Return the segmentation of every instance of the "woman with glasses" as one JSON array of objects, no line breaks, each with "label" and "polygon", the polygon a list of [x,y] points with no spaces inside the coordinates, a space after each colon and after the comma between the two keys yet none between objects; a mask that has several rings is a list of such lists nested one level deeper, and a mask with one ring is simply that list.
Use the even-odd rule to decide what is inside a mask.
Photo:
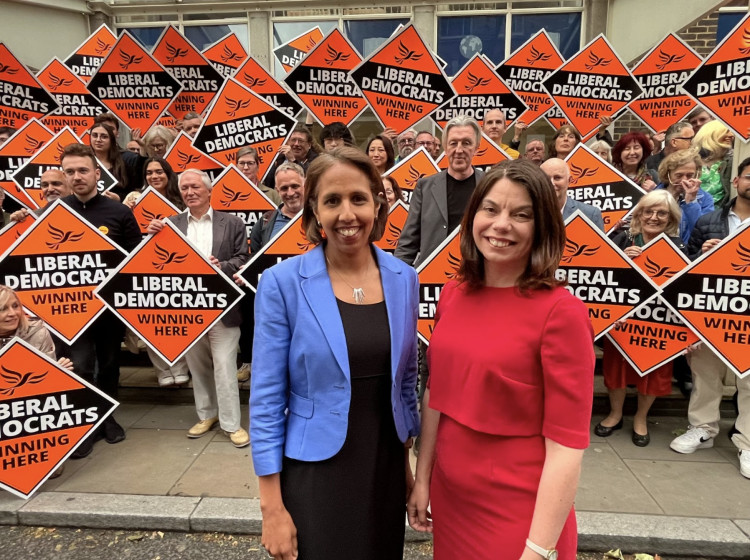
[{"label": "woman with glasses", "polygon": [[[603,360],[603,373],[605,385],[608,390],[611,409],[609,415],[596,425],[594,429],[595,434],[600,437],[607,437],[623,427],[623,407],[628,385],[635,385],[638,393],[637,410],[633,419],[632,441],[635,446],[644,447],[650,443],[647,422],[648,411],[657,397],[671,394],[671,383],[673,366],[671,362],[660,367],[645,376],[640,376],[626,361],[610,341],[605,338]],[[648,193],[640,199],[633,212],[629,230],[618,233],[613,240],[630,258],[636,258],[641,254],[643,246],[665,232],[681,250],[686,251],[685,246],[677,235],[681,217],[681,211],[674,197],[665,189],[659,189]]]},{"label": "woman with glasses", "polygon": [[687,149],[674,152],[663,159],[658,170],[660,183],[656,189],[664,189],[672,195],[679,205],[681,212],[681,219],[679,225],[679,236],[683,242],[687,244],[693,229],[699,217],[714,210],[714,201],[711,195],[702,189],[700,178],[702,165],[700,157],[695,150]]},{"label": "woman with glasses", "polygon": [[258,154],[256,148],[249,146],[245,146],[238,150],[236,158],[236,164],[241,173],[252,183],[260,188],[263,193],[278,207],[282,202],[280,196],[276,190],[259,182],[258,171],[259,171]]}]

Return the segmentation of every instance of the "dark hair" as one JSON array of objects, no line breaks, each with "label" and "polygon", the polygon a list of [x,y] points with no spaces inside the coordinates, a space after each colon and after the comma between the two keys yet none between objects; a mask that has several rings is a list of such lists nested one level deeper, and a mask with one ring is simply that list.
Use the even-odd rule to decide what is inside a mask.
[{"label": "dark hair", "polygon": [[178,185],[178,177],[169,163],[162,158],[156,157],[150,157],[144,161],[143,170],[143,175],[144,189],[148,184],[146,176],[147,168],[150,163],[155,162],[160,165],[167,178],[167,184],[165,194],[167,199],[180,210],[185,210],[185,205],[182,199]]},{"label": "dark hair", "polygon": [[64,147],[59,160],[61,165],[65,157],[89,157],[92,161],[94,171],[99,168],[98,162],[92,148],[86,145],[77,143],[73,143]]},{"label": "dark hair", "polygon": [[555,287],[566,283],[555,278],[555,273],[563,253],[566,237],[564,224],[555,193],[548,177],[538,166],[524,159],[502,161],[483,176],[473,193],[461,223],[462,234],[460,244],[462,260],[458,273],[459,280],[465,283],[470,291],[484,287],[485,281],[484,258],[477,248],[473,235],[474,220],[482,202],[494,185],[502,179],[507,179],[516,185],[525,189],[531,199],[534,219],[534,235],[528,265],[518,281],[518,288],[522,291]]},{"label": "dark hair", "polygon": [[307,170],[304,187],[304,204],[302,218],[302,227],[308,240],[316,245],[321,243],[323,238],[314,213],[314,208],[317,202],[318,188],[321,176],[333,166],[337,164],[347,165],[355,168],[367,177],[375,205],[379,204],[378,213],[368,241],[372,242],[380,239],[384,232],[388,217],[388,202],[382,194],[383,188],[381,176],[369,158],[357,148],[345,146],[326,153],[322,153],[314,159]]},{"label": "dark hair", "polygon": [[385,169],[388,170],[392,168],[395,164],[395,154],[393,145],[391,141],[387,136],[381,134],[375,136],[369,140],[365,149],[365,154],[369,157],[369,149],[372,142],[379,139],[382,143],[386,152],[386,162]]},{"label": "dark hair", "polygon": [[402,200],[400,201],[406,202],[403,191],[394,176],[388,175],[384,175],[381,179],[387,180],[391,183],[394,194],[397,200]]},{"label": "dark hair", "polygon": [[11,127],[3,126],[1,127],[0,128],[0,134],[7,134],[11,136],[18,130],[16,129]]},{"label": "dark hair", "polygon": [[739,163],[737,175],[739,176],[742,175],[746,167],[750,166],[750,157],[747,157]]},{"label": "dark hair", "polygon": [[97,128],[101,128],[106,131],[110,141],[110,145],[107,154],[107,158],[112,168],[109,170],[119,183],[118,187],[125,192],[131,190],[127,180],[127,171],[117,143],[117,139],[114,128],[109,123],[101,122],[93,125],[89,130],[89,144],[91,141],[91,132]]},{"label": "dark hair", "polygon": [[119,131],[119,121],[117,117],[113,113],[109,112],[105,112],[98,115],[94,118],[94,125],[103,124],[107,124],[113,127],[115,131]]},{"label": "dark hair", "polygon": [[565,124],[558,128],[552,138],[547,150],[550,158],[554,158],[558,157],[555,145],[557,138],[564,133],[572,133],[576,139],[576,143],[581,143],[582,138],[579,132],[573,126],[569,124]]},{"label": "dark hair", "polygon": [[[292,134],[296,133],[300,133],[304,134],[308,143],[312,145],[313,141],[313,137],[309,129],[306,125],[301,123],[297,123],[294,127]],[[291,139],[291,134],[290,137]]]},{"label": "dark hair", "polygon": [[638,163],[637,167],[639,170],[645,160],[645,159],[649,157],[651,150],[651,146],[648,137],[641,132],[632,131],[621,136],[612,149],[612,160],[615,167],[622,170],[623,164],[621,156],[626,146],[635,141],[642,147],[642,155],[641,159]]},{"label": "dark hair", "polygon": [[336,121],[324,126],[319,135],[319,143],[323,146],[326,139],[343,139],[344,143],[349,146],[354,145],[354,139],[352,134],[348,128],[343,123]]}]

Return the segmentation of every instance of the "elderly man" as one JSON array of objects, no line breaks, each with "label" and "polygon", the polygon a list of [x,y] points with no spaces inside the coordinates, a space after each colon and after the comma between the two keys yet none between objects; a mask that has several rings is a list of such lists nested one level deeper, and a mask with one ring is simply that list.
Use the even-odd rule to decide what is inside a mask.
[{"label": "elderly man", "polygon": [[686,121],[680,121],[671,125],[665,132],[665,143],[663,148],[659,153],[649,156],[645,162],[647,168],[658,173],[659,166],[665,157],[677,151],[690,148],[693,139],[695,135],[692,124]]},{"label": "elderly man", "polygon": [[484,173],[472,167],[472,160],[479,144],[481,133],[479,125],[473,118],[463,115],[459,115],[447,123],[444,135],[444,147],[448,161],[448,168],[440,173],[419,179],[412,195],[409,214],[401,235],[394,255],[410,265],[417,265],[428,256],[460,223],[465,209],[476,185]]},{"label": "elderly man", "polygon": [[418,148],[424,147],[428,154],[432,157],[434,157],[435,146],[437,142],[434,136],[430,132],[426,131],[422,131],[417,134],[415,144],[415,149],[420,149]]},{"label": "elderly man", "polygon": [[564,220],[573,214],[576,210],[580,210],[588,218],[601,230],[604,231],[604,224],[601,211],[597,208],[591,205],[577,201],[567,195],[570,179],[570,172],[567,164],[562,160],[558,158],[550,158],[541,164],[541,168],[550,179],[554,188],[560,209]]},{"label": "elderly man", "polygon": [[524,158],[538,165],[542,164],[546,158],[546,147],[543,141],[536,139],[527,142],[524,155]]},{"label": "elderly man", "polygon": [[506,131],[506,122],[504,113],[499,109],[491,109],[484,114],[483,127],[483,132],[508,154],[513,159],[518,159],[520,155],[518,151],[503,143],[503,136]]},{"label": "elderly man", "polygon": [[411,128],[398,135],[396,142],[398,153],[396,160],[396,162],[406,157],[415,150],[415,144],[417,133],[415,129]]},{"label": "elderly man", "polygon": [[190,138],[194,138],[195,135],[200,127],[202,123],[202,117],[197,113],[192,111],[185,114],[182,121],[182,129]]},{"label": "elderly man", "polygon": [[[45,198],[47,204],[43,207],[33,211],[36,216],[41,215],[49,204],[60,198],[70,195],[72,192],[61,169],[49,169],[42,174],[40,182],[43,197]],[[11,214],[10,219],[17,222],[23,221],[29,214],[29,209],[23,208]]]},{"label": "elderly man", "polygon": [[[188,438],[199,438],[206,434],[218,422],[235,447],[243,447],[249,444],[249,435],[240,425],[240,412],[239,391],[236,380],[235,355],[240,336],[241,313],[235,306],[217,323],[196,342],[186,355],[187,363],[193,378],[194,397],[199,421],[187,433]],[[211,180],[205,172],[195,169],[187,169],[179,176],[179,189],[187,211],[169,218],[212,264],[231,278],[249,259],[245,223],[234,215],[213,210],[210,205]],[[155,233],[162,229],[163,222],[155,220],[149,225],[148,232]]]},{"label": "elderly man", "polygon": [[279,150],[279,155],[276,159],[270,173],[266,178],[270,187],[275,187],[275,169],[286,161],[299,164],[306,171],[311,162],[318,156],[318,153],[312,149],[313,138],[311,132],[304,124],[298,123],[295,127],[289,139],[288,143],[282,146]]}]

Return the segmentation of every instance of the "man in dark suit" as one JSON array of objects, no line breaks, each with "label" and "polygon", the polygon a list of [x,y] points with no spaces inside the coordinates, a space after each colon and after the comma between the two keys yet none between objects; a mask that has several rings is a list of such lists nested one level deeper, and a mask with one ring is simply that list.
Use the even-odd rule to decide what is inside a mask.
[{"label": "man in dark suit", "polygon": [[472,166],[472,160],[481,139],[481,130],[476,120],[464,115],[459,115],[447,123],[444,136],[444,147],[448,162],[448,169],[437,174],[420,179],[412,195],[408,217],[401,234],[395,256],[408,264],[417,266],[437,248],[460,223],[464,212],[473,191],[483,175],[482,170],[475,170]]},{"label": "man in dark suit", "polygon": [[[193,379],[194,395],[199,422],[188,431],[188,438],[197,438],[206,434],[218,422],[236,448],[249,445],[249,435],[240,425],[240,412],[239,391],[236,378],[236,352],[240,336],[241,313],[236,305],[216,324],[195,343],[185,356]],[[169,218],[197,249],[214,265],[231,278],[249,259],[246,229],[242,219],[228,213],[216,212],[210,207],[211,180],[205,172],[194,169],[187,169],[179,177],[180,192],[187,211]],[[160,221],[152,221],[148,233],[156,233],[163,225]]]},{"label": "man in dark suit", "polygon": [[597,208],[591,205],[575,200],[567,195],[570,179],[570,172],[567,163],[561,159],[557,158],[550,158],[542,163],[540,167],[550,179],[555,190],[564,221],[578,209],[601,230],[604,231],[604,224],[601,211]]}]

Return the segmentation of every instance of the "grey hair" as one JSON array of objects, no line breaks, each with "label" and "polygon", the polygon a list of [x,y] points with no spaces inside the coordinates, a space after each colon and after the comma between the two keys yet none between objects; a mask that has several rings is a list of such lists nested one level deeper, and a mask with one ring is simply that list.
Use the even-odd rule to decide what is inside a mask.
[{"label": "grey hair", "polygon": [[182,182],[184,176],[188,174],[193,174],[199,176],[201,180],[204,184],[209,192],[211,191],[213,186],[209,175],[205,172],[201,170],[193,168],[190,168],[183,171],[178,177],[178,186],[180,186]]},{"label": "grey hair", "polygon": [[397,136],[397,141],[403,137],[407,134],[412,134],[416,137],[418,133],[414,128],[409,128]]},{"label": "grey hair", "polygon": [[444,130],[443,139],[443,146],[445,149],[445,143],[452,127],[469,126],[474,129],[475,135],[476,145],[479,146],[481,139],[481,129],[477,121],[473,118],[462,113],[448,121]]},{"label": "grey hair", "polygon": [[687,121],[679,121],[673,124],[668,127],[665,133],[665,142],[670,140],[676,137],[681,135],[682,130],[686,128],[691,128],[692,130],[692,125]]},{"label": "grey hair", "polygon": [[305,179],[305,173],[304,169],[300,165],[293,162],[285,161],[284,163],[280,164],[274,172],[275,178],[280,172],[288,170],[293,171],[300,175],[301,179]]}]

